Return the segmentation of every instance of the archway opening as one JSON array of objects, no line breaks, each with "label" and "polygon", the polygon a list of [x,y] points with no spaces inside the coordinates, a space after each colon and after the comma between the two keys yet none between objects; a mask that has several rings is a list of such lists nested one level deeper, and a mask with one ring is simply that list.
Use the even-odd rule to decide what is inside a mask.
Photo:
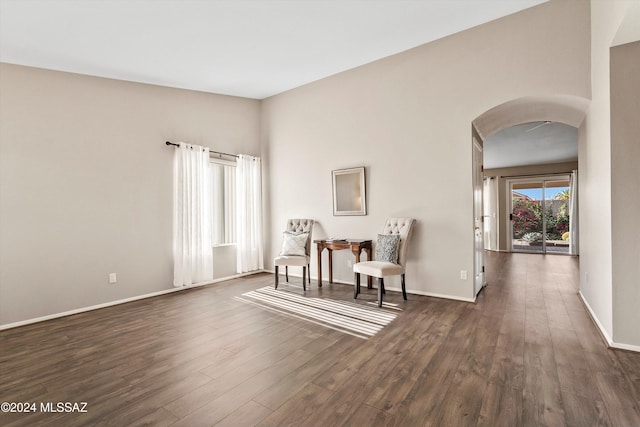
[{"label": "archway opening", "polygon": [[[493,107],[477,117],[472,123],[472,136],[474,153],[479,145],[484,152],[485,142],[502,131],[516,130],[521,132],[550,131],[554,127],[573,130],[577,145],[577,131],[586,116],[589,100],[579,97],[561,95],[518,98]],[[484,241],[487,230],[487,222],[492,220],[483,203],[492,197],[485,197],[484,193],[489,186],[484,180],[487,170],[483,164],[478,165],[477,161],[484,162],[483,157],[473,156],[473,171],[482,170],[482,174],[473,174],[473,189],[482,188],[482,213],[478,215],[478,192],[474,190],[474,249],[475,255],[474,272],[476,278],[484,278],[485,269],[482,254],[486,246]],[[493,240],[495,250],[507,250],[506,243],[511,236],[505,228],[507,224],[511,225],[511,218],[507,206],[507,189],[496,181],[492,185],[496,191],[503,195],[501,204],[495,194],[493,198],[497,204],[495,211],[496,228],[503,224],[502,246],[496,237],[490,236]],[[578,170],[579,158],[579,151],[575,145],[572,158],[568,159],[570,164],[565,164],[563,168],[571,168],[567,176]],[[478,227],[484,230],[481,237],[482,245],[478,244]],[[575,209],[576,218],[579,210],[576,202]],[[579,240],[576,229],[575,244]],[[525,168],[521,175],[528,174]],[[541,230],[543,238],[546,230]],[[530,175],[541,175],[535,172]],[[536,237],[530,234],[528,238]],[[476,286],[476,293],[480,290]]]}]

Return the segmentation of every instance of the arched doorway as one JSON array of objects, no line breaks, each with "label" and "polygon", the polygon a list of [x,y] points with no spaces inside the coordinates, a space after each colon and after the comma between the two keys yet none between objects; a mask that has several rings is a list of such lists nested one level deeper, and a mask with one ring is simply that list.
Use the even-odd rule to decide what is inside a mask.
[{"label": "arched doorway", "polygon": [[579,128],[585,116],[590,101],[584,98],[566,95],[542,96],[525,97],[512,100],[491,108],[480,115],[472,122],[473,177],[474,199],[473,219],[474,223],[474,267],[475,293],[477,294],[483,285],[485,269],[483,261],[484,242],[483,233],[477,233],[484,221],[482,203],[478,198],[478,191],[474,190],[483,188],[483,175],[477,172],[483,170],[482,160],[482,156],[478,156],[477,152],[482,150],[485,139],[502,130],[513,126],[535,122],[556,122]]}]

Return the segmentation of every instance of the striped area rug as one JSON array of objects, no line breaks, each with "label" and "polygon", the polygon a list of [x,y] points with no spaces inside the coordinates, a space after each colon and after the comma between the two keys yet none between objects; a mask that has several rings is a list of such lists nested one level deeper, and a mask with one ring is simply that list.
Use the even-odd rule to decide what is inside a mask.
[{"label": "striped area rug", "polygon": [[234,298],[239,301],[256,305],[269,310],[301,319],[365,339],[372,337],[397,317],[396,313],[400,309],[388,304],[383,304],[383,308],[373,307],[346,301],[341,301],[324,298],[307,297],[299,293],[303,291],[290,285],[280,286],[277,290],[270,286],[251,291]]}]

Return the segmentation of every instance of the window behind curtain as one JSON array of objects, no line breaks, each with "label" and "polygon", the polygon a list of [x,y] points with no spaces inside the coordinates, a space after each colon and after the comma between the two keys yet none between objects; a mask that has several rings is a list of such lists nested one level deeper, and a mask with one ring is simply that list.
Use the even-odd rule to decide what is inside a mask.
[{"label": "window behind curtain", "polygon": [[236,225],[235,220],[236,202],[235,197],[236,185],[235,181],[236,167],[234,163],[217,160],[211,160],[210,165],[213,222],[212,225],[212,242],[214,246],[228,244],[236,244]]}]

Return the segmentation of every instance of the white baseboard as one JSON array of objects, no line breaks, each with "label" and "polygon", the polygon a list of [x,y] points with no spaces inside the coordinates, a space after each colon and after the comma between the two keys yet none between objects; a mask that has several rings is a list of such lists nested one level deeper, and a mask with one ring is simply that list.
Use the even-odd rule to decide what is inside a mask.
[{"label": "white baseboard", "polygon": [[618,349],[636,352],[640,352],[640,346],[623,343],[618,343],[613,340],[606,331],[592,309],[584,296],[580,290],[578,294],[582,302],[586,308],[591,318],[595,324],[606,343],[610,348]]},{"label": "white baseboard", "polygon": [[611,348],[636,352],[640,353],[640,346],[631,345],[622,343],[618,343],[614,342],[613,344],[612,342]]},{"label": "white baseboard", "polygon": [[607,345],[607,346],[612,347],[613,341],[604,327],[589,304],[584,296],[581,291],[578,291],[578,295],[583,304],[587,310],[592,320],[596,326]]},{"label": "white baseboard", "polygon": [[[475,303],[477,299],[473,298],[466,298],[455,296],[450,295],[427,292],[412,290],[406,292],[409,294],[421,295],[430,297],[446,299],[459,301]],[[349,281],[338,280],[334,279],[333,283],[343,284],[353,286],[354,284],[353,282]],[[401,288],[389,287],[385,285],[385,289],[393,291],[402,292]],[[293,274],[289,273],[289,276],[292,277],[300,278],[303,276],[300,274]],[[317,283],[317,276],[311,276],[312,284],[315,282]],[[328,279],[323,279],[323,285],[328,284]],[[269,272],[275,275],[275,271],[264,270],[265,272]],[[374,286],[376,282],[374,279]]]},{"label": "white baseboard", "polygon": [[67,311],[48,315],[40,317],[12,323],[0,325],[0,330],[4,330],[35,323],[80,313],[90,311],[139,300],[144,299],[203,286],[206,286],[225,281],[255,274],[265,271],[263,270],[256,271],[238,274],[223,278],[216,279],[210,282],[205,282],[183,287],[178,287],[123,299]]},{"label": "white baseboard", "polygon": [[429,292],[415,291],[410,292],[412,293],[427,296],[437,298],[460,301],[465,302],[475,303],[477,299],[473,298],[468,298],[443,294]]},{"label": "white baseboard", "polygon": [[[455,296],[443,294],[428,292],[412,290],[407,290],[407,294],[411,294],[437,298],[452,300],[464,302],[469,302],[474,303],[476,302],[475,298],[471,298],[471,299]],[[389,287],[385,285],[385,290],[389,290],[394,291],[401,293],[403,289],[394,287]],[[352,283],[348,283],[352,285]]]}]

